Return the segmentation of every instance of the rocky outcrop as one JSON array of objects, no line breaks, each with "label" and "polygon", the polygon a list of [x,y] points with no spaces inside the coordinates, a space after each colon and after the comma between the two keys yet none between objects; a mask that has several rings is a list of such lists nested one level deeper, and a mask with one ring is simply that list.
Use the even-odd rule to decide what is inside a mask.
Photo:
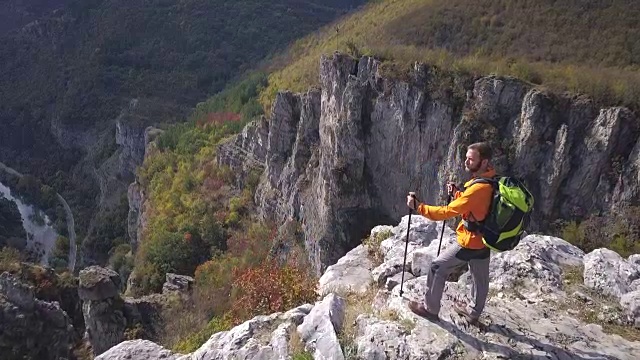
[{"label": "rocky outcrop", "polygon": [[463,165],[467,144],[483,140],[491,141],[495,150],[495,164],[499,172],[523,178],[536,199],[531,230],[545,230],[551,222],[559,218],[578,218],[611,209],[621,205],[638,203],[638,158],[639,154],[637,117],[627,109],[621,107],[599,108],[590,99],[548,93],[516,79],[491,76],[474,79],[448,77],[424,65],[415,64],[404,81],[381,76],[380,61],[369,57],[355,59],[343,54],[336,53],[332,56],[323,56],[320,62],[320,89],[300,94],[279,93],[273,103],[270,117],[248,125],[240,135],[219,147],[234,151],[219,151],[218,161],[231,166],[240,174],[248,167],[265,167],[256,195],[262,215],[282,223],[290,219],[302,222],[310,259],[319,274],[357,244],[375,224],[388,223],[406,213],[405,196],[408,191],[416,191],[421,201],[440,205],[445,197],[443,184],[447,178],[463,183],[467,178]]},{"label": "rocky outcrop", "polygon": [[[319,282],[326,291],[314,304],[308,304],[284,313],[258,316],[228,331],[214,334],[201,348],[190,354],[175,354],[153,343],[136,340],[122,343],[104,353],[99,359],[143,359],[146,354],[158,354],[169,359],[289,359],[305,350],[315,359],[339,359],[343,358],[378,359],[481,358],[635,359],[640,357],[640,343],[634,325],[640,323],[637,291],[627,292],[619,299],[602,292],[592,276],[609,277],[607,283],[620,289],[620,282],[628,283],[627,266],[636,266],[638,255],[625,259],[614,259],[597,250],[588,254],[559,238],[540,235],[527,235],[513,251],[491,254],[489,298],[479,326],[472,326],[452,309],[455,300],[469,301],[471,278],[468,272],[446,283],[439,322],[432,322],[415,315],[407,307],[408,300],[422,300],[426,289],[426,272],[440,245],[440,224],[421,217],[412,217],[407,248],[407,265],[402,267],[406,239],[408,220],[406,215],[396,227],[377,227],[375,231],[389,235],[378,247],[384,261],[372,268],[368,246],[360,245],[325,271]],[[607,274],[592,273],[588,264],[597,258],[613,265]],[[456,241],[454,231],[445,226],[441,246],[443,251]],[[404,294],[400,296],[400,283],[391,280],[402,274],[403,268],[405,272],[403,287]]]},{"label": "rocky outcrop", "polygon": [[[138,242],[142,237],[146,224],[146,218],[144,214],[144,208],[146,199],[145,194],[145,190],[136,179],[136,180],[128,186],[127,196],[129,207],[127,222],[127,229],[130,243],[134,252],[137,248]],[[144,160],[144,155],[150,153],[155,147],[155,143],[154,141],[163,131],[149,125],[144,131],[144,137],[142,157],[143,158],[138,165],[141,165]]]},{"label": "rocky outcrop", "polygon": [[94,355],[98,355],[124,340],[124,332],[126,325],[126,320],[124,314],[124,303],[119,295],[120,281],[119,275],[114,271],[96,266],[92,266],[80,271],[79,295],[83,303],[83,310],[86,328],[86,336],[91,345]]},{"label": "rocky outcrop", "polygon": [[94,355],[98,355],[124,340],[128,330],[138,338],[157,341],[162,329],[162,312],[170,303],[169,297],[176,295],[189,295],[194,278],[168,273],[167,280],[163,287],[163,294],[153,294],[139,298],[121,297],[121,278],[115,271],[97,266],[92,266],[80,271],[80,284],[78,290],[81,299],[86,328],[86,337],[91,345]]},{"label": "rocky outcrop", "polygon": [[597,249],[586,256],[584,260],[584,264],[585,284],[592,288],[596,289],[606,295],[614,297],[618,299],[623,295],[633,290],[640,290],[640,266],[631,262],[627,261],[614,251],[607,249]]},{"label": "rocky outcrop", "polygon": [[166,273],[166,280],[163,286],[162,294],[170,294],[176,292],[188,294],[193,288],[194,278],[188,276],[171,273]]},{"label": "rocky outcrop", "polygon": [[141,239],[145,224],[145,218],[143,212],[143,207],[145,200],[145,195],[143,187],[136,181],[130,184],[128,188],[127,195],[129,210],[127,218],[127,229],[129,237],[129,241],[133,251],[136,252],[138,245],[138,240]]},{"label": "rocky outcrop", "polygon": [[97,360],[107,360],[152,359],[175,360],[179,357],[168,350],[148,340],[131,340],[123,342],[112,348],[107,352],[95,358]]},{"label": "rocky outcrop", "polygon": [[120,172],[123,177],[132,179],[135,175],[136,168],[141,165],[143,160],[145,147],[145,127],[144,123],[136,119],[139,115],[135,113],[136,108],[139,100],[135,99],[130,102],[129,108],[122,112],[116,120],[116,127],[115,138],[116,144],[120,147],[119,152],[119,159],[121,163]]},{"label": "rocky outcrop", "polygon": [[264,171],[268,142],[269,124],[265,118],[261,118],[252,122],[251,126],[247,126],[231,141],[226,142],[220,145],[217,151],[217,160],[219,164],[229,165],[236,173],[237,186],[242,189],[245,179],[253,172],[261,173]]},{"label": "rocky outcrop", "polygon": [[0,274],[0,353],[3,359],[56,359],[70,358],[71,350],[74,340],[74,329],[70,318],[57,302],[47,302],[36,298],[33,287],[25,284],[7,272]]},{"label": "rocky outcrop", "polygon": [[123,196],[128,196],[131,213],[128,217],[127,222],[131,245],[135,249],[137,245],[138,233],[144,226],[143,210],[144,192],[140,189],[133,191],[130,186],[135,180],[136,169],[142,164],[148,145],[161,131],[149,125],[181,112],[170,105],[159,103],[153,100],[141,98],[131,100],[114,119],[108,119],[98,127],[87,129],[70,129],[55,118],[52,122],[52,130],[63,147],[78,148],[86,154],[74,169],[75,176],[93,179],[97,188],[95,200],[98,210],[91,219],[85,237],[82,242],[80,268],[92,265],[104,265],[107,261],[107,255],[96,249],[94,229],[102,227],[101,221],[116,212],[120,212]]},{"label": "rocky outcrop", "polygon": [[[209,340],[193,353],[184,355],[174,353],[154,343],[137,340],[124,342],[102,354],[96,360],[106,359],[121,360],[147,359],[147,354],[160,354],[161,358],[187,360],[205,359],[210,360],[217,360],[241,358],[246,359],[286,359],[290,354],[289,344],[293,332],[302,325],[304,319],[314,306],[307,304],[283,313],[276,313],[269,315],[255,317],[230,330],[214,334]],[[321,324],[328,318],[319,315],[317,324]]]}]

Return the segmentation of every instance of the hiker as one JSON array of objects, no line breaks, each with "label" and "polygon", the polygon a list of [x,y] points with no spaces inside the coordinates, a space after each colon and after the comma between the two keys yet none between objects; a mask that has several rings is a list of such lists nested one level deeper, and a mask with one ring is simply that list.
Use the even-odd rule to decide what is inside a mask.
[{"label": "hiker", "polygon": [[438,316],[445,283],[449,275],[457,268],[468,264],[473,280],[471,291],[472,304],[457,302],[453,306],[457,313],[467,318],[470,323],[476,323],[484,308],[488,293],[490,249],[483,244],[482,237],[477,231],[478,227],[477,221],[482,221],[488,213],[491,202],[493,191],[492,184],[478,183],[471,185],[473,178],[482,177],[494,177],[496,173],[491,164],[492,150],[487,143],[482,142],[469,145],[466,152],[465,169],[472,174],[472,179],[466,183],[464,191],[459,191],[453,182],[447,182],[448,193],[453,200],[447,206],[432,206],[417,202],[412,192],[407,198],[407,206],[432,221],[439,221],[449,219],[461,215],[463,220],[459,224],[456,230],[457,236],[457,242],[451,245],[432,262],[427,278],[427,289],[424,304],[412,300],[408,306],[413,312],[430,320],[439,320]]}]

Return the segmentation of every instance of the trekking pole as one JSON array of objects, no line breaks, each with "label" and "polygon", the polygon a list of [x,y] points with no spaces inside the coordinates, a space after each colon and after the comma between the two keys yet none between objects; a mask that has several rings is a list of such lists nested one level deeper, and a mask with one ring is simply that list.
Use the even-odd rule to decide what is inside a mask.
[{"label": "trekking pole", "polygon": [[[441,248],[442,241],[446,220],[443,220],[440,237],[438,249],[437,256],[439,256]],[[448,194],[447,200],[447,204],[451,202],[452,195],[450,194]]]},{"label": "trekking pole", "polygon": [[[403,294],[403,285],[405,269],[406,260],[408,248],[409,234],[411,221],[411,217],[413,210],[411,207],[409,210],[409,215],[407,229],[407,233],[406,237],[404,255],[401,280],[400,296],[404,295]],[[410,195],[413,199],[415,204],[416,199],[415,194],[411,192],[410,191]]]}]

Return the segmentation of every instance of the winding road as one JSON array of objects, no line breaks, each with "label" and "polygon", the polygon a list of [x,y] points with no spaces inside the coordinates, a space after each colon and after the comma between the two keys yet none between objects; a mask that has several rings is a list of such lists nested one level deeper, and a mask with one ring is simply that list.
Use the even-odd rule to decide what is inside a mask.
[{"label": "winding road", "polygon": [[[77,249],[76,241],[75,224],[74,218],[71,210],[68,204],[64,198],[58,193],[56,193],[58,199],[63,206],[66,214],[67,226],[70,244],[69,256],[68,263],[68,268],[73,274],[75,268]],[[23,177],[23,174],[22,174],[0,162],[0,169],[14,176]]]}]

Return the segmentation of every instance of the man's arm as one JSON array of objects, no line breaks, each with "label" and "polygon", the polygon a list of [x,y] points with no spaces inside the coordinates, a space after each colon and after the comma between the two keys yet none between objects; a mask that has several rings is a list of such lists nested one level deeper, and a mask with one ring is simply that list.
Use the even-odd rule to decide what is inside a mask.
[{"label": "man's arm", "polygon": [[420,204],[417,209],[418,213],[433,221],[445,220],[451,218],[470,212],[479,212],[477,207],[488,204],[491,194],[491,187],[484,184],[477,184],[470,187],[464,192],[459,191],[455,193],[455,200],[444,206],[432,206],[424,204]]}]

